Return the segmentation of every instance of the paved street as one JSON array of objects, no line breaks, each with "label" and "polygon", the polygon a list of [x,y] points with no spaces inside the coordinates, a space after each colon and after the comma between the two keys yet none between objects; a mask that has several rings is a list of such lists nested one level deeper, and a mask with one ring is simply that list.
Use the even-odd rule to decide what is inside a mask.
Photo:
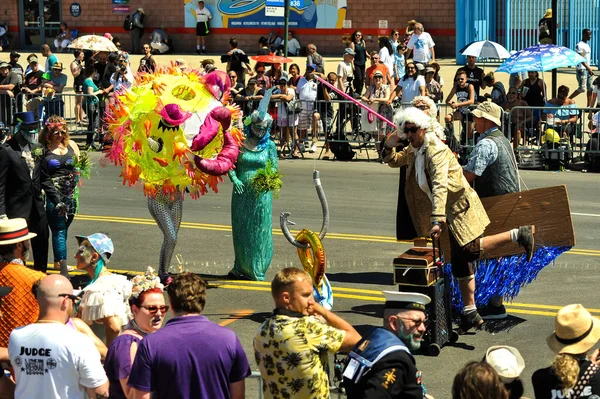
[{"label": "paved street", "polygon": [[[213,321],[227,325],[238,334],[251,362],[252,370],[257,370],[253,357],[252,339],[259,324],[273,308],[268,282],[279,269],[289,266],[300,266],[296,251],[279,233],[279,213],[288,210],[298,229],[307,228],[319,231],[321,224],[321,211],[312,181],[312,170],[318,169],[330,205],[331,221],[329,232],[324,241],[328,262],[327,275],[334,288],[334,310],[360,329],[381,324],[382,289],[398,289],[392,284],[391,261],[409,246],[395,241],[395,218],[399,171],[373,162],[340,162],[305,160],[280,161],[284,185],[279,199],[273,204],[274,258],[265,282],[225,281],[224,275],[230,270],[233,260],[230,226],[231,183],[222,183],[218,194],[211,193],[196,201],[185,198],[182,226],[176,252],[183,261],[183,269],[208,275],[213,282],[208,294],[205,314]],[[492,325],[492,331],[462,336],[456,346],[444,348],[439,358],[418,356],[417,363],[422,371],[428,392],[437,398],[448,398],[453,377],[461,365],[468,361],[481,359],[487,347],[500,344],[514,345],[522,352],[527,365],[523,375],[526,385],[526,396],[533,396],[529,377],[537,368],[549,365],[553,355],[545,345],[545,338],[553,329],[553,315],[559,307],[571,303],[581,303],[598,315],[596,280],[600,274],[600,258],[598,224],[600,220],[600,205],[597,200],[600,176],[576,172],[522,171],[522,177],[528,188],[567,184],[578,245],[543,271],[536,282],[526,288],[508,308],[511,316],[505,323]],[[109,266],[115,269],[142,271],[149,265],[156,266],[162,237],[149,214],[141,188],[122,187],[118,169],[95,164],[91,180],[82,182],[80,213],[70,229],[69,254],[76,251],[75,235],[108,232],[115,243],[115,253]],[[258,398],[256,384],[247,383],[248,398]],[[96,160],[101,156],[95,153],[92,158]]]}]

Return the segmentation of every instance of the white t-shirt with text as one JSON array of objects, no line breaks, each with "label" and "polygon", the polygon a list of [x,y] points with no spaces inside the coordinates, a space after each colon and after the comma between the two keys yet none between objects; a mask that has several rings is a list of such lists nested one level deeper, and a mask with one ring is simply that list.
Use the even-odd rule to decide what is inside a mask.
[{"label": "white t-shirt with text", "polygon": [[95,388],[103,384],[108,380],[100,359],[100,355],[93,343],[89,338],[71,327],[60,323],[40,323],[25,326],[14,330],[10,335],[8,349],[10,360],[13,367],[16,382],[15,399],[30,399],[35,398],[42,399],[84,399],[86,395],[86,388]]},{"label": "white t-shirt with text", "polygon": [[415,34],[412,35],[407,45],[409,49],[413,50],[413,60],[417,62],[424,63],[428,63],[431,59],[431,49],[436,45],[428,32],[424,32],[419,35]]}]

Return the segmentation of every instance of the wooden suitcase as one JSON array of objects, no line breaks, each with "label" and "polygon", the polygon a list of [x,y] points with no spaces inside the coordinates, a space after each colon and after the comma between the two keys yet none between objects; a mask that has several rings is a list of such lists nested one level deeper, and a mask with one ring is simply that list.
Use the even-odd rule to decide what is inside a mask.
[{"label": "wooden suitcase", "polygon": [[443,271],[439,264],[440,256],[439,248],[423,247],[413,247],[394,259],[393,263],[394,267],[394,284],[405,286],[413,286],[428,287],[436,283],[439,279],[443,277]]}]

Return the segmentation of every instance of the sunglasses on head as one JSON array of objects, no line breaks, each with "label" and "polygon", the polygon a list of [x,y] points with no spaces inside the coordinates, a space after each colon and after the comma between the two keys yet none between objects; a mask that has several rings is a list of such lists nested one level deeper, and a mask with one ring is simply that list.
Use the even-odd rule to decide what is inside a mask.
[{"label": "sunglasses on head", "polygon": [[408,127],[404,127],[403,131],[407,134],[408,133],[416,133],[419,129],[419,127],[415,126],[413,126],[409,128]]},{"label": "sunglasses on head", "polygon": [[147,310],[151,314],[155,314],[160,310],[161,313],[164,314],[170,309],[170,306],[166,305],[160,306],[151,305],[153,306],[144,306],[142,305],[141,307]]}]

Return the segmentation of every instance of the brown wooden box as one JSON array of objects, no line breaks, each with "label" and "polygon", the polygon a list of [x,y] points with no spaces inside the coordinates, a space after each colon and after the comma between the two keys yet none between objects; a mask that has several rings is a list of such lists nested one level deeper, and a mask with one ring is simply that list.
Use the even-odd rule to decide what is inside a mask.
[{"label": "brown wooden box", "polygon": [[[394,259],[393,263],[394,269],[394,284],[410,286],[430,286],[436,283],[439,278],[443,276],[442,270],[436,265],[434,259],[433,248],[429,247],[413,247]],[[435,250],[436,258],[439,258],[439,251],[437,247]]]}]

